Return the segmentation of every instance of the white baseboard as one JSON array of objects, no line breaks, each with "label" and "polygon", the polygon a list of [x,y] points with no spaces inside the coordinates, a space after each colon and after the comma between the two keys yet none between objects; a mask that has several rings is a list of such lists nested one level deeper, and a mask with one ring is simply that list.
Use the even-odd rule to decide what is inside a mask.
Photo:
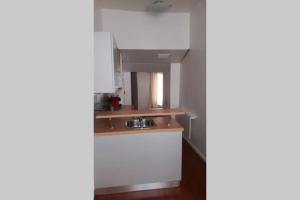
[{"label": "white baseboard", "polygon": [[206,161],[206,156],[204,156],[204,154],[200,152],[200,151],[195,145],[190,142],[192,141],[190,141],[184,136],[182,137],[186,140],[184,141],[188,141],[187,142],[194,150],[200,157],[205,163]]},{"label": "white baseboard", "polygon": [[132,192],[150,190],[163,189],[168,188],[172,188],[180,186],[180,180],[177,181],[161,182],[156,183],[152,183],[140,184],[128,186],[121,186],[105,188],[99,188],[95,189],[95,195],[115,194],[117,193]]}]

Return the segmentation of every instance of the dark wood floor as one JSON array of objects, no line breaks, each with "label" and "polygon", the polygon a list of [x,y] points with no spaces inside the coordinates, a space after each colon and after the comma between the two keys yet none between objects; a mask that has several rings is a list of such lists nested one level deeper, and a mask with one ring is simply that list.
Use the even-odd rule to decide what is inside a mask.
[{"label": "dark wood floor", "polygon": [[95,197],[95,200],[206,200],[206,165],[188,144],[184,140],[183,145],[183,153],[182,179],[180,187],[168,189],[153,190],[136,192],[125,193],[109,195],[99,195]]}]

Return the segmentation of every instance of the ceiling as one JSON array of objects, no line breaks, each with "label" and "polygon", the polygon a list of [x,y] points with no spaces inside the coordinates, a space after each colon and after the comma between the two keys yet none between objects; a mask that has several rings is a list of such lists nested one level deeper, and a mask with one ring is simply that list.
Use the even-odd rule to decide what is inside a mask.
[{"label": "ceiling", "polygon": [[[168,64],[172,63],[181,62],[182,58],[183,58],[187,51],[188,50],[121,50],[122,54],[122,58],[124,63],[157,63]],[[160,59],[158,58],[158,54],[170,54],[169,58],[164,59]]]},{"label": "ceiling", "polygon": [[[132,11],[145,11],[147,6],[155,0],[95,0],[101,2],[101,6],[102,8],[115,9],[125,10]],[[190,12],[190,11],[193,6],[198,0],[171,0],[174,2],[172,7],[171,8],[166,11],[168,12]]]},{"label": "ceiling", "polygon": [[[122,55],[123,65],[124,71],[139,71],[144,72],[149,71],[156,72],[169,70],[170,64],[173,63],[177,63],[182,61],[188,50],[121,50]],[[161,58],[163,59],[158,58],[158,54],[169,55],[167,54],[171,55],[167,58]]]},{"label": "ceiling", "polygon": [[169,72],[170,70],[170,64],[147,64],[129,63],[125,63],[127,64],[123,64],[123,71],[126,72]]}]

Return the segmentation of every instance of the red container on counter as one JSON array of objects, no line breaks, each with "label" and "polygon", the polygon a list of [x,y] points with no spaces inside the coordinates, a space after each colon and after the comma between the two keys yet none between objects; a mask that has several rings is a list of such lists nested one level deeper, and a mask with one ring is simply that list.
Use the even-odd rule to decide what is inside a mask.
[{"label": "red container on counter", "polygon": [[114,109],[114,110],[118,110],[120,106],[119,102],[120,100],[120,98],[118,97],[113,97],[112,105]]}]

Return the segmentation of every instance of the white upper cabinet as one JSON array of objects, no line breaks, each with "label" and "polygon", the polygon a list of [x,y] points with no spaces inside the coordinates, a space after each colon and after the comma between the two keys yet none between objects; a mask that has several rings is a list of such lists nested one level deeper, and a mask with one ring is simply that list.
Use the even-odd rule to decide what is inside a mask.
[{"label": "white upper cabinet", "polygon": [[108,32],[95,32],[94,37],[94,49],[95,54],[94,55],[95,59],[94,80],[94,93],[115,93],[116,89],[122,87],[122,79],[120,78],[122,73],[120,61],[120,52],[117,48],[117,46],[112,34]]}]

